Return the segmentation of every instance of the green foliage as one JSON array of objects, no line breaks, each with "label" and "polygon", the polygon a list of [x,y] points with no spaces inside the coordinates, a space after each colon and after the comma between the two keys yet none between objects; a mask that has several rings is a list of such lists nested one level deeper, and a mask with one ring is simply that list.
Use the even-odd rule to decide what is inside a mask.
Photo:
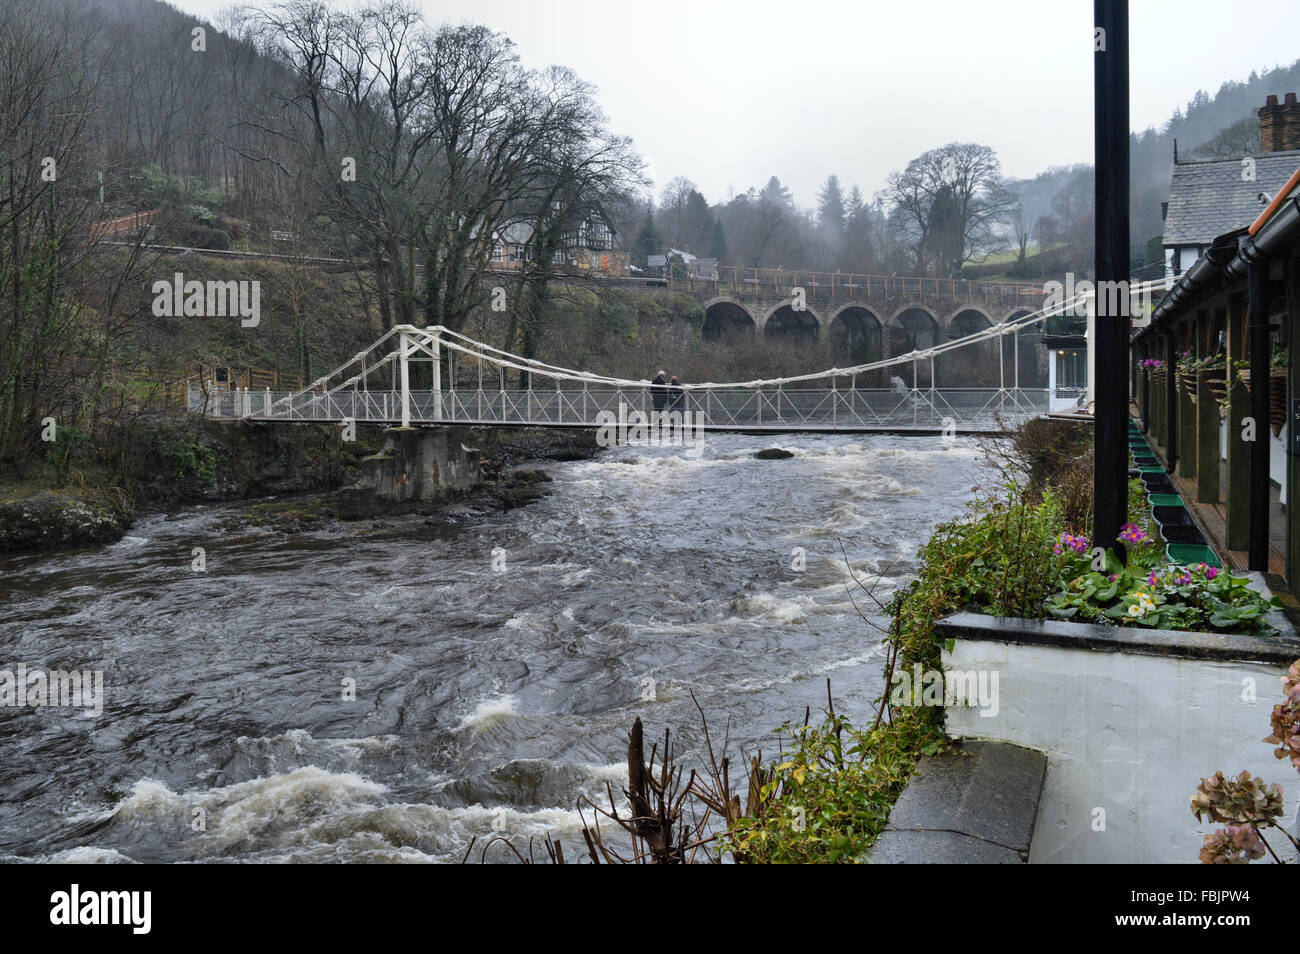
[{"label": "green foliage", "polygon": [[1203,564],[1196,567],[1169,567],[1151,570],[1132,561],[1125,567],[1111,551],[1105,555],[1105,570],[1098,572],[1092,569],[1089,556],[1076,557],[1073,577],[1047,604],[1047,611],[1055,618],[1167,629],[1226,632],[1270,636],[1278,633],[1265,619],[1267,612],[1281,605],[1276,597],[1267,598],[1249,586],[1250,580]]},{"label": "green foliage", "polygon": [[174,240],[187,247],[197,249],[230,250],[230,235],[222,230],[208,227],[195,223],[186,223],[176,229],[174,233]]},{"label": "green foliage", "polygon": [[176,446],[173,451],[177,469],[177,476],[181,478],[193,476],[205,484],[210,484],[215,477],[217,460],[216,455],[212,448],[204,444],[192,442]]},{"label": "green foliage", "polygon": [[912,774],[918,755],[937,751],[943,739],[940,728],[908,718],[867,730],[856,730],[845,717],[830,712],[819,725],[785,725],[777,732],[790,747],[773,767],[760,795],[768,808],[759,818],[747,817],[734,826],[723,846],[748,863],[848,863],[860,861],[888,819],[889,812]]},{"label": "green foliage", "polygon": [[[1128,511],[1132,524],[1139,528],[1154,541],[1158,534],[1158,529],[1153,517],[1144,486],[1139,478],[1133,478],[1129,480],[1128,497]],[[1144,558],[1145,554],[1139,554],[1139,559],[1145,565],[1156,565],[1152,562],[1146,562]]]},{"label": "green foliage", "polygon": [[624,303],[618,301],[614,301],[607,304],[603,303],[599,306],[599,312],[604,333],[615,336],[626,336],[637,328],[637,316],[634,310]]},{"label": "green foliage", "polygon": [[1060,509],[1050,491],[1036,501],[1012,485],[1010,498],[972,501],[967,516],[939,526],[922,550],[923,568],[905,609],[904,650],[908,662],[937,663],[931,637],[934,619],[962,607],[976,608],[988,614],[1029,617],[1040,616],[1043,602],[1055,589],[1069,558],[1051,550],[1064,526]]},{"label": "green foliage", "polygon": [[187,202],[206,206],[217,205],[223,197],[220,189],[199,179],[187,179],[167,173],[156,164],[150,164],[141,169],[144,197],[152,207],[177,207]]}]

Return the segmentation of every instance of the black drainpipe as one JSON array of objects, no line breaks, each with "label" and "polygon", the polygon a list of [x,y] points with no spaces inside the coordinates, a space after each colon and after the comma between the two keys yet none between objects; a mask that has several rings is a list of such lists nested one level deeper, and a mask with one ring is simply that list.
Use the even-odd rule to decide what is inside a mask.
[{"label": "black drainpipe", "polygon": [[1250,456],[1250,491],[1248,533],[1248,567],[1252,570],[1267,571],[1270,493],[1269,467],[1270,461],[1269,423],[1270,417],[1270,340],[1266,307],[1266,262],[1249,264],[1249,330],[1251,385],[1251,415],[1254,421],[1255,433]]},{"label": "black drainpipe", "polygon": [[[1151,412],[1150,403],[1150,372],[1146,370],[1140,370],[1138,376],[1142,415],[1142,433],[1149,433]],[[1150,347],[1143,347],[1141,355],[1143,360],[1150,356]]]}]

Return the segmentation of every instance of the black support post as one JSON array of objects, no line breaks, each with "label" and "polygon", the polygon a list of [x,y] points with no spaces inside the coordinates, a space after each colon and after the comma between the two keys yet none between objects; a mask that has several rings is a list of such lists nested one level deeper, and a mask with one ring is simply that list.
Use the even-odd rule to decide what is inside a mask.
[{"label": "black support post", "polygon": [[[1096,199],[1095,223],[1097,295],[1095,299],[1094,379],[1095,383],[1094,546],[1124,551],[1116,539],[1127,517],[1127,421],[1129,228],[1129,56],[1127,0],[1094,0],[1094,80]],[[1120,282],[1123,293],[1116,296],[1103,295],[1100,290],[1105,282]],[[1118,302],[1120,314],[1108,314],[1110,300]]]},{"label": "black support post", "polygon": [[1249,297],[1249,339],[1251,394],[1251,416],[1254,421],[1254,442],[1251,446],[1250,462],[1248,540],[1248,566],[1250,570],[1268,571],[1270,432],[1270,339],[1266,298],[1267,264],[1256,263],[1248,267]]},{"label": "black support post", "polygon": [[[1142,423],[1142,433],[1150,433],[1151,405],[1150,371],[1144,369],[1139,372],[1139,398],[1141,407]],[[1144,360],[1149,349],[1144,348],[1143,356]]]}]

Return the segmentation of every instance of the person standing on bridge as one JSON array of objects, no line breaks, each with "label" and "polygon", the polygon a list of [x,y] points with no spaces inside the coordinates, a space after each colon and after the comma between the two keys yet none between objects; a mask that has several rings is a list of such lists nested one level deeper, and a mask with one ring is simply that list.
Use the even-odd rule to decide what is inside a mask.
[{"label": "person standing on bridge", "polygon": [[656,415],[662,414],[668,399],[668,390],[665,370],[660,370],[652,382],[650,389],[653,407]]},{"label": "person standing on bridge", "polygon": [[677,376],[672,376],[670,385],[668,390],[671,392],[671,399],[668,405],[669,412],[682,412],[684,408],[684,404],[685,390],[682,386]]}]

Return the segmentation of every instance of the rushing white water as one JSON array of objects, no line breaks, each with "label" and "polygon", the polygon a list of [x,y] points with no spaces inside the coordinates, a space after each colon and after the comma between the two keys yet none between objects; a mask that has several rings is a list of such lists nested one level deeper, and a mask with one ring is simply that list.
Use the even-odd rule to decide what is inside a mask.
[{"label": "rushing white water", "polygon": [[[697,764],[702,737],[692,691],[719,737],[729,722],[733,745],[774,750],[770,730],[824,704],[828,677],[839,709],[863,719],[881,688],[880,636],[856,614],[846,588],[852,572],[876,586],[882,602],[915,570],[915,555],[934,524],[959,512],[973,485],[987,476],[973,443],[932,438],[813,436],[780,439],[794,458],[761,462],[752,456],[772,439],[712,435],[700,460],[665,447],[622,447],[590,461],[548,465],[550,495],[505,514],[459,504],[429,523],[418,517],[349,524],[295,536],[218,529],[230,508],[205,508],[142,521],[117,545],[66,553],[0,559],[0,668],[104,670],[105,701],[98,718],[67,709],[0,708],[0,857],[56,861],[460,861],[471,838],[503,833],[525,847],[530,835],[562,838],[569,857],[581,857],[578,798],[623,780],[627,730],[638,715],[653,739],[669,727],[687,765]],[[207,572],[191,570],[193,547],[206,548]],[[344,700],[346,680],[355,680],[355,701]]]}]

